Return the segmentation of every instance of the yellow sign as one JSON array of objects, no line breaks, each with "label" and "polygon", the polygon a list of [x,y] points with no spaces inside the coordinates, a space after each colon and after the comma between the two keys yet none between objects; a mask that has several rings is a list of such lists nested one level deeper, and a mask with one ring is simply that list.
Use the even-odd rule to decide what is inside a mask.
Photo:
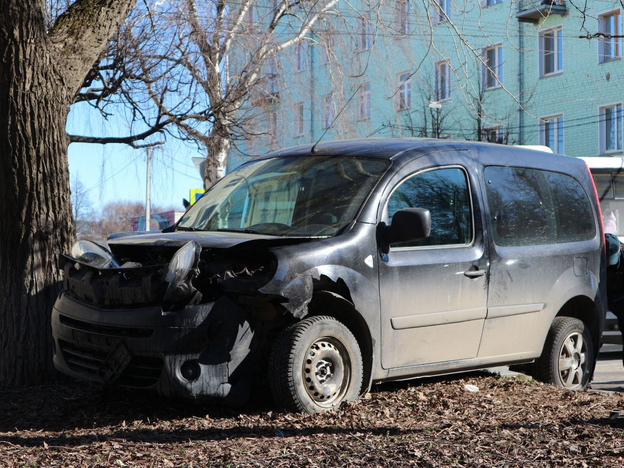
[{"label": "yellow sign", "polygon": [[205,193],[205,189],[191,189],[190,192],[190,204],[192,205]]}]

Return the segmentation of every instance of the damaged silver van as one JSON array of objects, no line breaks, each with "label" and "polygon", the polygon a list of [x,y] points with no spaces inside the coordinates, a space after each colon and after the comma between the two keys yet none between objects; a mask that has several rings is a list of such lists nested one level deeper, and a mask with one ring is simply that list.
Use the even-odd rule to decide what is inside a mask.
[{"label": "damaged silver van", "polygon": [[53,309],[54,362],[58,370],[75,378],[187,397],[220,397],[235,402],[243,401],[267,379],[276,404],[283,409],[316,413],[356,399],[375,382],[462,371],[498,365],[521,364],[537,379],[571,389],[585,389],[592,376],[606,311],[604,240],[596,192],[586,164],[576,159],[503,145],[414,139],[374,140],[323,143],[280,151],[246,163],[213,186],[173,227],[157,233],[112,235],[107,244],[81,241],[63,259],[64,289]]}]

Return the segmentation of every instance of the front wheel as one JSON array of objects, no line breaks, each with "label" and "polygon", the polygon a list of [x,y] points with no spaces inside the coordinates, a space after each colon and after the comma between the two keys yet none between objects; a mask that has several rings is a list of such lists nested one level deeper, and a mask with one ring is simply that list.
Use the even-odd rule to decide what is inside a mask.
[{"label": "front wheel", "polygon": [[362,385],[363,373],[362,357],[357,341],[349,329],[331,316],[314,316],[294,324],[283,332],[274,345],[269,362],[269,382],[273,398],[278,406],[286,410],[312,414],[327,411],[338,406],[343,402],[357,399]]},{"label": "front wheel", "polygon": [[560,387],[575,390],[585,389],[589,383],[594,363],[594,348],[592,339],[588,329],[581,320],[570,317],[556,317],[549,331],[542,355],[537,362],[541,380],[547,383],[552,383]]}]

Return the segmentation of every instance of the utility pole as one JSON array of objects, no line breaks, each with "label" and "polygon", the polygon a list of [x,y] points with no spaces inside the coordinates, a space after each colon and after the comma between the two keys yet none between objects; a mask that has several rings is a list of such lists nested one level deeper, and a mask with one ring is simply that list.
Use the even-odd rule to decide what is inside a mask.
[{"label": "utility pole", "polygon": [[150,231],[151,225],[151,169],[152,147],[148,145],[147,150],[147,165],[146,188],[146,194],[145,217],[145,227],[146,231]]}]

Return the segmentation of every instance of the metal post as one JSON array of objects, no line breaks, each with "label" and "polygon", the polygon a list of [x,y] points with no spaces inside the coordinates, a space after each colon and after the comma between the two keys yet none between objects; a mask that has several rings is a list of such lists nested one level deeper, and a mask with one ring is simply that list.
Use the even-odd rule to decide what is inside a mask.
[{"label": "metal post", "polygon": [[152,148],[148,146],[147,149],[147,166],[146,189],[146,195],[145,218],[145,230],[150,231],[151,225],[150,220],[151,222],[151,166]]}]

